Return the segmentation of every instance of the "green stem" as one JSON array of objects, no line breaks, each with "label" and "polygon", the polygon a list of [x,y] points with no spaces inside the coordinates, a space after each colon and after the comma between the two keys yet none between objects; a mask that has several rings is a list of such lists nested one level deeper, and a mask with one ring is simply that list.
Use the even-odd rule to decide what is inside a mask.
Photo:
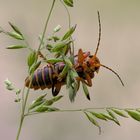
[{"label": "green stem", "polygon": [[38,52],[41,48],[41,46],[43,42],[45,35],[47,29],[48,23],[50,19],[51,14],[53,10],[54,6],[56,0],[53,0],[53,1],[49,14],[47,19],[45,25],[42,36],[38,49]]},{"label": "green stem", "polygon": [[[67,7],[62,1],[63,0],[60,0],[60,1],[66,10],[68,16],[68,20],[69,30],[71,27],[71,18],[70,13]],[[72,54],[73,60],[73,64],[74,62],[74,42],[72,40],[72,45],[70,51],[71,56]],[[71,36],[70,38],[73,40]]]},{"label": "green stem", "polygon": [[[25,98],[25,101],[24,99],[24,95],[22,95],[23,96],[22,99],[22,110],[20,122],[17,134],[16,139],[17,140],[19,140],[19,138],[21,131],[23,123],[25,116],[25,111],[28,98],[29,94],[32,81],[32,77],[31,79],[28,90],[27,91]],[[45,25],[42,36],[40,44],[38,48],[38,52],[39,51],[43,42],[47,28],[50,17],[54,6],[56,0],[53,0],[53,1],[49,14],[47,19]],[[34,74],[31,74],[31,78],[33,75]],[[24,90],[23,89],[23,94],[24,94]]]},{"label": "green stem", "polygon": [[114,109],[125,110],[137,110],[133,108],[126,108],[112,107],[96,107],[94,108],[88,108],[80,109],[76,109],[62,110],[58,110],[50,112],[30,112],[25,114],[24,116],[28,116],[42,114],[49,113],[62,112],[82,112],[86,111],[99,110],[104,110],[114,108]]},{"label": "green stem", "polygon": [[69,28],[70,30],[71,26],[71,19],[69,11],[67,7],[62,1],[63,0],[60,0],[60,1],[65,8],[68,16]]},{"label": "green stem", "polygon": [[22,126],[24,118],[24,116],[21,116],[20,124],[18,130],[16,138],[16,140],[19,140],[19,138]]},{"label": "green stem", "polygon": [[[27,104],[28,96],[29,96],[30,88],[31,87],[32,80],[30,81],[29,88],[28,89],[25,97],[25,100],[24,99],[22,99],[22,113],[21,114],[20,124],[19,124],[18,132],[17,132],[16,140],[19,140],[20,132],[21,132],[22,126],[23,125],[23,121],[24,121],[25,115],[24,114],[25,114],[26,104]],[[23,94],[24,94],[24,90],[23,90]],[[31,77],[34,75],[32,74]],[[32,78],[31,78],[32,79]],[[24,96],[23,97],[24,97]]]}]

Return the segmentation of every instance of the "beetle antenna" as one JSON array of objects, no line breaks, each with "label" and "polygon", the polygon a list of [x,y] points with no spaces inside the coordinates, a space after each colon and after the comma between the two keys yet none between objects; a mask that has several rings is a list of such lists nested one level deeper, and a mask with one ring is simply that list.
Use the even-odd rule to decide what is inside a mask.
[{"label": "beetle antenna", "polygon": [[100,15],[99,11],[97,11],[98,17],[99,29],[99,34],[98,41],[95,53],[94,55],[96,55],[98,51],[100,43],[101,37],[101,26]]},{"label": "beetle antenna", "polygon": [[123,87],[124,85],[124,84],[121,78],[118,73],[113,70],[110,68],[104,65],[101,64],[99,65],[113,72],[119,79],[122,85]]}]

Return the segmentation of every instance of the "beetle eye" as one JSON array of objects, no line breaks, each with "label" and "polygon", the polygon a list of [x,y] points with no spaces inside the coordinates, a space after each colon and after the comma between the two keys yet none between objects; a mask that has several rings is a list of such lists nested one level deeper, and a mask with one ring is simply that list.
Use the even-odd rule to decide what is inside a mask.
[{"label": "beetle eye", "polygon": [[94,55],[89,55],[89,58],[92,58],[93,56]]},{"label": "beetle eye", "polygon": [[87,66],[90,67],[90,64],[88,60],[87,62]]}]

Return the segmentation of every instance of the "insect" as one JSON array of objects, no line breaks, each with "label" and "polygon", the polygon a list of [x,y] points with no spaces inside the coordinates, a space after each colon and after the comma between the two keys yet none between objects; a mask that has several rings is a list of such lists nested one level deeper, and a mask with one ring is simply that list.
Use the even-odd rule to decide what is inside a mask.
[{"label": "insect", "polygon": [[[99,12],[98,12],[99,30],[99,36],[97,46],[94,55],[91,55],[90,52],[83,52],[82,49],[79,49],[78,54],[74,56],[74,68],[76,71],[78,75],[78,76],[76,79],[79,85],[80,83],[80,81],[84,83],[88,86],[91,87],[92,85],[92,79],[94,78],[95,72],[98,73],[101,66],[113,72],[119,79],[122,85],[124,86],[124,84],[122,80],[118,74],[115,71],[108,67],[100,63],[100,62],[97,56],[97,51],[98,53],[101,37],[101,25]],[[66,76],[62,78],[60,82],[59,78],[59,74],[61,73],[65,66],[65,63],[61,62],[59,62],[52,65],[49,64],[41,68],[39,68],[35,71],[31,81],[31,77],[27,77],[25,81],[25,86],[29,87],[30,81],[31,83],[30,88],[34,89],[35,90],[40,89],[44,90],[46,88],[52,88],[52,92],[53,96],[56,96],[59,92],[61,88],[61,86],[66,84]]]}]

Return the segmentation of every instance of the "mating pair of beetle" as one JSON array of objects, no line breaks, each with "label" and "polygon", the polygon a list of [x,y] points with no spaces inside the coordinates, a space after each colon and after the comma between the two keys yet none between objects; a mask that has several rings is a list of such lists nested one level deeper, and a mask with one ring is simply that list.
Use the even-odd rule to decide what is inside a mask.
[{"label": "mating pair of beetle", "polygon": [[[99,59],[97,57],[97,53],[99,48],[101,36],[101,29],[100,16],[98,11],[99,30],[99,36],[97,46],[94,55],[91,55],[90,52],[83,52],[82,49],[79,49],[78,54],[74,56],[74,68],[76,71],[78,75],[76,79],[78,84],[80,84],[80,81],[84,83],[88,86],[91,87],[92,85],[92,79],[94,78],[95,72],[98,73],[101,66],[113,72],[119,79],[122,85],[124,86],[124,84],[120,77],[115,71],[108,67],[100,63]],[[25,83],[26,86],[34,89],[35,90],[40,89],[44,90],[46,88],[52,88],[52,92],[53,96],[56,96],[59,92],[61,88],[62,85],[66,84],[66,76],[64,76],[60,81],[59,74],[61,73],[65,66],[65,63],[61,62],[59,62],[52,65],[46,65],[45,67],[39,68],[34,72],[33,77],[30,76],[26,78]]]}]

